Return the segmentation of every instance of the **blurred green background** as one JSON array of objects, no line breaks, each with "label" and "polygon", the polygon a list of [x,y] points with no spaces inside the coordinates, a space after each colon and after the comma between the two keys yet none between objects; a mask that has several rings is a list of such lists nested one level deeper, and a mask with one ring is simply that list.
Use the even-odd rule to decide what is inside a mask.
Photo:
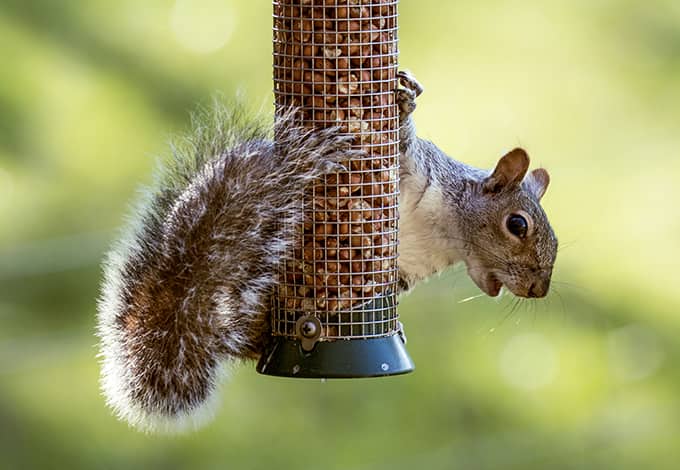
[{"label": "blurred green background", "polygon": [[156,156],[166,153],[169,137],[188,128],[188,112],[218,92],[231,97],[241,90],[253,108],[271,112],[271,5],[269,1],[203,0],[87,1],[1,0],[0,17],[0,469],[303,468],[344,469],[675,469],[680,461],[680,277],[680,2],[673,0],[436,1],[402,0],[400,8],[400,61],[427,87],[416,113],[420,133],[463,161],[490,168],[505,149],[520,144],[527,148],[535,164],[548,167],[553,181],[544,202],[561,242],[552,294],[544,301],[513,304],[513,298],[464,300],[479,293],[460,268],[433,280],[402,300],[401,311],[417,371],[404,377],[349,381],[297,381],[258,376],[252,364],[236,367],[222,390],[223,403],[213,423],[198,433],[178,437],[145,436],[114,420],[99,394],[94,321],[102,255],[116,235],[138,186],[150,182]]}]

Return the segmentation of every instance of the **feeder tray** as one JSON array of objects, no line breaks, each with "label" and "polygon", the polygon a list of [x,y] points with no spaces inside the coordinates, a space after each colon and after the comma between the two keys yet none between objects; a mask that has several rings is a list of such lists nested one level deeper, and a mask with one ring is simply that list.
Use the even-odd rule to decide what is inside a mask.
[{"label": "feeder tray", "polygon": [[342,133],[353,136],[354,147],[363,151],[363,156],[342,162],[347,171],[330,175],[310,189],[301,206],[305,218],[293,251],[283,264],[279,273],[280,282],[272,298],[271,320],[272,340],[256,369],[263,374],[296,377],[364,377],[401,374],[413,370],[413,365],[404,347],[405,343],[397,313],[397,263],[399,156],[399,121],[395,95],[397,84],[397,0],[274,0],[274,89],[276,113],[281,114],[294,107],[301,125],[319,129],[338,126]]}]

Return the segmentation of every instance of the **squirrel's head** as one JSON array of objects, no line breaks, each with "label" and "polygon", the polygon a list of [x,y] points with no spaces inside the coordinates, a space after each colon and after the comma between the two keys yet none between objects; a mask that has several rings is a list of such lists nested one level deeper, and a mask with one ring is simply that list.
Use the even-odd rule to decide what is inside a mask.
[{"label": "squirrel's head", "polygon": [[539,168],[528,173],[529,157],[523,149],[516,148],[502,157],[491,174],[468,185],[459,217],[465,221],[457,228],[464,241],[459,249],[467,266],[468,273],[478,287],[491,296],[497,296],[503,284],[515,295],[522,297],[544,297],[548,292],[557,249],[557,239],[539,202],[546,190],[550,180],[547,170]]}]

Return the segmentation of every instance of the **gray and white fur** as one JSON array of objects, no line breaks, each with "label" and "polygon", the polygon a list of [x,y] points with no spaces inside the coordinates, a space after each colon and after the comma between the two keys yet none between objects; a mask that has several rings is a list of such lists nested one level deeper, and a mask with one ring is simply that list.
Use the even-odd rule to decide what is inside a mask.
[{"label": "gray and white fur", "polygon": [[172,431],[197,426],[210,415],[210,405],[224,365],[228,360],[257,358],[268,336],[267,306],[279,263],[294,241],[294,228],[303,221],[300,203],[309,184],[325,174],[343,168],[337,161],[351,157],[350,138],[333,130],[313,131],[294,126],[291,113],[281,118],[274,125],[280,148],[275,151],[267,128],[248,120],[239,111],[217,106],[215,110],[200,113],[190,138],[174,149],[147,201],[136,211],[131,231],[110,251],[104,266],[104,279],[98,309],[98,330],[102,362],[102,388],[109,404],[119,417],[144,430]]},{"label": "gray and white fur", "polygon": [[[268,128],[245,118],[239,111],[216,105],[214,110],[200,112],[190,137],[173,149],[173,156],[165,164],[145,202],[139,205],[127,234],[110,250],[104,265],[104,277],[98,309],[103,394],[118,417],[143,430],[173,432],[197,427],[210,418],[224,365],[240,359],[256,359],[262,352],[269,337],[268,307],[278,268],[294,239],[294,228],[303,222],[300,202],[309,184],[325,174],[341,169],[339,162],[351,157],[350,139],[334,130],[312,131],[296,126],[290,113],[276,121],[274,128],[279,144],[275,151]],[[503,283],[517,296],[540,297],[547,293],[557,242],[539,202],[549,182],[546,170],[534,170],[525,179],[529,157],[519,148],[503,157],[493,172],[476,169],[452,160],[431,143],[416,138],[411,116],[419,85],[410,75],[401,73],[402,88],[397,93],[401,111],[400,288],[409,290],[416,282],[459,261],[466,262],[471,279],[488,295],[497,295]],[[507,216],[520,213],[528,220],[528,231],[521,240],[507,231]]]}]

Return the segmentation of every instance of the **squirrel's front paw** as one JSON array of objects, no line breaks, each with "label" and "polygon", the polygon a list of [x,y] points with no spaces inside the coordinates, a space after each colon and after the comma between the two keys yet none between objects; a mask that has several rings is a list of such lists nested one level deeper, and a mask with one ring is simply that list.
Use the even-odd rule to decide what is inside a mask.
[{"label": "squirrel's front paw", "polygon": [[423,88],[417,80],[407,71],[399,71],[397,74],[401,88],[397,88],[397,103],[399,107],[400,117],[400,122],[404,122],[408,117],[416,108],[415,98],[423,92]]}]

